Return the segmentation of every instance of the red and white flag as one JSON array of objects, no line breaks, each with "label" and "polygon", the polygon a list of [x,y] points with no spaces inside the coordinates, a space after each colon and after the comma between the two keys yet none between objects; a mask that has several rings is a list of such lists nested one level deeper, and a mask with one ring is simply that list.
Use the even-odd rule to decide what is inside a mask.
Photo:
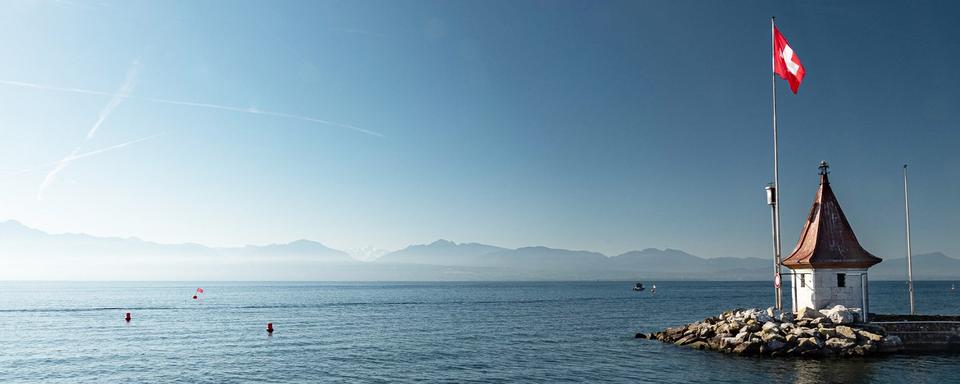
[{"label": "red and white flag", "polygon": [[773,54],[774,72],[782,78],[788,81],[792,92],[796,94],[805,74],[805,70],[798,57],[785,38],[775,26],[774,29],[774,50]]}]

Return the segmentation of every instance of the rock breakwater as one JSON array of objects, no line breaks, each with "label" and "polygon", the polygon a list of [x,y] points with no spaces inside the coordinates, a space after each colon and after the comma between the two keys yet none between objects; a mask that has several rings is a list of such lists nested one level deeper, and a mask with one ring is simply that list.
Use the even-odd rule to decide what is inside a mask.
[{"label": "rock breakwater", "polygon": [[710,350],[741,355],[778,357],[783,356],[821,357],[842,356],[863,356],[880,353],[899,352],[904,346],[898,336],[887,336],[883,328],[859,321],[860,317],[858,310],[848,309],[839,305],[831,309],[819,311],[804,307],[796,313],[784,312],[771,307],[765,310],[755,309],[736,309],[693,323],[649,334],[637,333],[636,338],[646,338],[702,350]]}]

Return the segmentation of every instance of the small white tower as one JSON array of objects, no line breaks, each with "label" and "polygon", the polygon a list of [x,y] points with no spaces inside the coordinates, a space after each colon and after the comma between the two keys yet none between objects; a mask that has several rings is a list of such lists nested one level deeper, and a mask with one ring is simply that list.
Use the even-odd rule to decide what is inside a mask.
[{"label": "small white tower", "polygon": [[792,286],[795,293],[795,310],[806,306],[815,309],[824,309],[839,305],[851,308],[862,308],[868,312],[867,289],[867,269],[883,260],[862,249],[830,186],[828,178],[829,166],[824,160],[820,165],[820,185],[817,191],[812,208],[804,226],[796,248],[781,264],[793,271]]}]

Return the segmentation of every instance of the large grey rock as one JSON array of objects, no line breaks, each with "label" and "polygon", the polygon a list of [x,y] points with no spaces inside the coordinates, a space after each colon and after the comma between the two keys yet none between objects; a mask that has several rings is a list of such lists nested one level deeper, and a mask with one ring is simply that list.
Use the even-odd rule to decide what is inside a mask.
[{"label": "large grey rock", "polygon": [[770,340],[772,341],[768,341],[765,345],[765,349],[769,352],[773,352],[778,351],[785,347],[786,345],[787,344],[782,341],[778,340]]},{"label": "large grey rock", "polygon": [[799,338],[797,335],[791,333],[785,336],[784,339],[788,344],[796,344]]},{"label": "large grey rock", "polygon": [[862,310],[859,308],[848,308],[848,311],[852,314],[854,319],[854,323],[859,323],[863,322]]},{"label": "large grey rock", "polygon": [[686,346],[694,349],[703,350],[711,349],[709,343],[702,341],[696,341],[689,344],[684,345]]},{"label": "large grey rock", "polygon": [[795,319],[793,313],[789,312],[782,312],[777,318],[780,322],[784,322],[789,323],[794,321]]},{"label": "large grey rock", "polygon": [[694,335],[688,335],[676,341],[674,344],[682,346],[690,343],[697,340],[697,337]]},{"label": "large grey rock", "polygon": [[721,347],[721,342],[723,338],[723,336],[716,336],[709,338],[707,341],[709,345],[709,348],[713,350],[719,350]]},{"label": "large grey rock", "polygon": [[821,313],[814,309],[809,307],[801,307],[797,312],[797,318],[804,319],[815,319],[821,317],[825,317]]},{"label": "large grey rock", "polygon": [[837,335],[844,338],[852,340],[857,340],[857,334],[853,328],[846,326],[840,325],[835,328],[836,334]]},{"label": "large grey rock", "polygon": [[768,307],[766,311],[765,312],[766,315],[772,319],[776,319],[783,313],[781,310],[777,309],[774,307]]},{"label": "large grey rock", "polygon": [[[729,323],[720,323],[722,324],[717,324],[714,329],[717,334],[721,334],[732,333]],[[735,330],[739,332],[739,329]]]},{"label": "large grey rock", "polygon": [[732,352],[742,355],[755,355],[759,353],[761,345],[760,343],[748,342],[744,342],[736,347]]},{"label": "large grey rock", "polygon": [[673,328],[668,328],[662,332],[667,338],[672,339],[677,339],[681,337],[686,329],[685,327],[671,327]]},{"label": "large grey rock", "polygon": [[820,349],[823,345],[821,341],[817,339],[812,337],[805,338],[799,339],[798,348],[805,350]]},{"label": "large grey rock", "polygon": [[702,324],[699,328],[697,332],[697,335],[702,338],[708,338],[712,337],[716,335],[716,333],[712,326],[708,324]]},{"label": "large grey rock", "polygon": [[738,345],[744,340],[736,337],[726,337],[721,339],[720,347],[724,349],[734,348]]},{"label": "large grey rock", "polygon": [[773,320],[773,317],[769,316],[765,312],[761,312],[756,315],[756,320],[760,323],[765,323]]},{"label": "large grey rock", "polygon": [[771,321],[764,323],[762,327],[761,328],[764,333],[779,333],[780,331],[778,324],[772,321]]},{"label": "large grey rock", "polygon": [[785,339],[783,336],[778,333],[770,332],[766,332],[762,334],[761,338],[764,342],[768,342],[774,340],[784,341]]},{"label": "large grey rock", "polygon": [[836,338],[831,338],[826,341],[825,345],[830,348],[837,350],[841,350],[849,348],[854,346],[855,342],[851,340],[843,338],[839,338],[835,337]]},{"label": "large grey rock", "polygon": [[854,313],[842,305],[837,305],[832,308],[828,310],[821,310],[820,312],[830,318],[833,323],[838,324],[851,324],[855,322]]},{"label": "large grey rock", "polygon": [[876,343],[880,342],[883,338],[881,335],[867,331],[863,330],[859,330],[858,333],[860,336],[872,342]]},{"label": "large grey rock", "polygon": [[821,318],[816,318],[812,320],[809,322],[810,326],[819,326],[824,325],[828,326],[833,325],[833,321],[828,317],[819,317]]},{"label": "large grey rock", "polygon": [[818,333],[819,333],[825,337],[829,338],[836,337],[837,333],[836,328],[835,328],[822,327],[818,329]]}]

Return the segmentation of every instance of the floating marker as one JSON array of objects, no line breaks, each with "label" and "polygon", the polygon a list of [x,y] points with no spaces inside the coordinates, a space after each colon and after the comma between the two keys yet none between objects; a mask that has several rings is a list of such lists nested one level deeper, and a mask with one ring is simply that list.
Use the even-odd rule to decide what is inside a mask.
[{"label": "floating marker", "polygon": [[124,318],[126,322],[130,322],[131,320],[131,314],[130,312],[126,312],[125,317],[126,318]]},{"label": "floating marker", "polygon": [[266,329],[268,333],[272,334],[274,330],[272,322],[268,323],[267,322],[267,327]]},{"label": "floating marker", "polygon": [[192,297],[194,300],[198,299],[198,296],[197,295],[193,295]]}]

